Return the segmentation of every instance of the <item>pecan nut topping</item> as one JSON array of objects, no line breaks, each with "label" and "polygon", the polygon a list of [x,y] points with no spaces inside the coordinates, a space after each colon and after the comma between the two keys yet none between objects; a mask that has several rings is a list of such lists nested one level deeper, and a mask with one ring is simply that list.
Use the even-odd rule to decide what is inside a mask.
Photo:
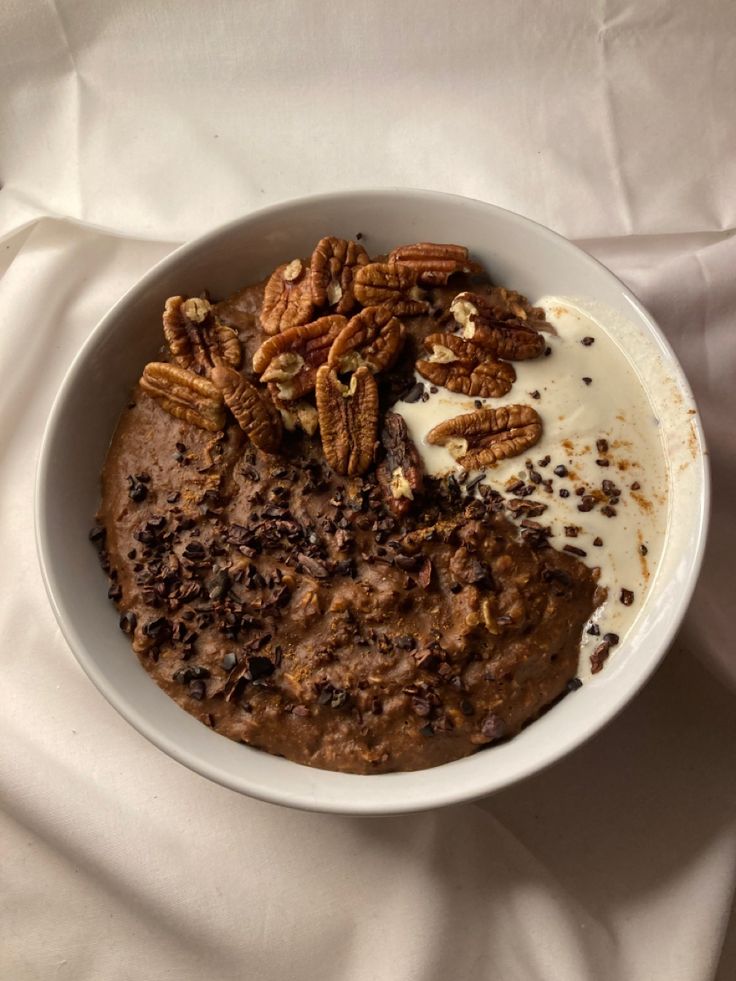
[{"label": "pecan nut topping", "polygon": [[223,430],[225,423],[225,409],[220,391],[209,379],[202,377],[187,369],[167,363],[153,362],[145,366],[140,382],[141,388],[149,395],[158,401],[163,409],[171,415],[190,424],[212,432]]},{"label": "pecan nut topping", "polygon": [[426,348],[431,352],[429,358],[417,360],[416,370],[433,384],[444,387],[453,392],[472,397],[497,398],[508,393],[516,379],[516,371],[510,363],[495,360],[493,356],[481,347],[457,335],[440,333],[428,335],[424,342]]},{"label": "pecan nut topping", "polygon": [[544,352],[546,344],[544,336],[525,318],[517,317],[503,320],[493,316],[493,307],[485,302],[485,298],[476,294],[465,292],[457,295],[451,304],[451,312],[457,324],[463,328],[462,336],[492,353],[495,357],[510,360],[526,360],[538,357]]},{"label": "pecan nut topping", "polygon": [[275,386],[272,382],[269,386],[274,404],[279,412],[285,429],[290,432],[300,429],[310,437],[315,435],[319,427],[319,421],[316,407],[306,400],[300,400],[287,402],[281,401],[273,390]]},{"label": "pecan nut topping", "polygon": [[260,316],[260,322],[263,329],[267,334],[274,334],[294,326],[308,323],[312,317],[314,309],[311,291],[311,270],[298,258],[289,263],[283,264],[274,271],[266,284]]},{"label": "pecan nut topping", "polygon": [[253,355],[253,369],[260,377],[262,382],[274,384],[278,398],[285,401],[297,400],[314,388],[317,369],[327,361],[333,343],[347,324],[346,318],[340,315],[330,315],[318,319],[308,324],[292,327],[267,339]]},{"label": "pecan nut topping", "polygon": [[533,325],[539,330],[554,332],[552,325],[546,322],[544,309],[537,307],[533,307],[525,297],[516,291],[501,287],[494,287],[488,293],[481,296],[476,294],[458,294],[458,298],[466,295],[472,298],[473,304],[477,306],[482,315],[493,320],[521,320]]},{"label": "pecan nut topping", "polygon": [[349,313],[357,305],[353,287],[353,278],[357,267],[368,264],[369,258],[364,248],[354,241],[325,236],[316,246],[311,258],[311,293],[314,304],[318,307],[330,306],[339,314]]},{"label": "pecan nut topping", "polygon": [[478,264],[470,261],[467,248],[455,245],[422,242],[398,247],[390,253],[388,259],[389,263],[398,263],[412,268],[416,271],[419,283],[425,286],[446,285],[451,275],[460,272],[475,272],[481,269]]},{"label": "pecan nut topping", "polygon": [[462,467],[468,470],[480,470],[494,465],[504,459],[521,454],[538,442],[542,434],[542,421],[537,412],[529,405],[514,404],[493,409],[487,408],[475,412],[457,416],[434,427],[426,436],[428,444],[445,446]]},{"label": "pecan nut topping", "polygon": [[242,352],[240,342],[236,331],[218,321],[208,300],[203,298],[194,297],[187,299],[181,296],[173,296],[166,300],[163,316],[163,330],[166,341],[174,361],[183,368],[207,375],[214,365],[222,362],[237,368],[241,364]]},{"label": "pecan nut topping", "polygon": [[378,389],[373,375],[366,366],[361,366],[351,377],[349,385],[343,385],[334,369],[324,365],[318,369],[316,385],[316,399],[322,443],[326,459],[334,471],[345,476],[356,476],[365,472],[372,463],[375,449],[379,404]]},{"label": "pecan nut topping", "polygon": [[340,373],[356,370],[360,365],[365,365],[375,374],[390,368],[397,359],[403,344],[405,327],[386,306],[369,306],[354,316],[343,328],[335,339],[329,352],[328,364]]},{"label": "pecan nut topping", "polygon": [[415,316],[429,311],[430,305],[423,297],[422,291],[418,287],[418,278],[416,270],[407,265],[394,263],[370,263],[357,269],[354,280],[354,291],[356,299],[364,306],[382,305],[388,307],[397,316]]},{"label": "pecan nut topping", "polygon": [[410,436],[404,419],[397,413],[388,411],[385,418],[381,439],[386,456],[377,469],[377,478],[388,507],[399,517],[405,515],[410,509],[416,494],[420,493],[422,488],[422,465],[420,456]]},{"label": "pecan nut topping", "polygon": [[258,390],[255,385],[237,371],[224,365],[219,365],[213,370],[212,380],[221,392],[227,405],[241,428],[257,448],[267,453],[275,453],[280,445],[282,434],[282,425],[280,415],[266,394]]}]

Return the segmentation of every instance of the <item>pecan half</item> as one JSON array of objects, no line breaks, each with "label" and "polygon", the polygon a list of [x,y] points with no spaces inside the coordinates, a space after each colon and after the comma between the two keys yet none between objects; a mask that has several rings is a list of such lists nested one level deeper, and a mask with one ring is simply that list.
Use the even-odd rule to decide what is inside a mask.
[{"label": "pecan half", "polygon": [[378,390],[375,380],[368,367],[362,366],[352,375],[349,385],[342,384],[333,368],[326,365],[318,369],[316,385],[316,398],[322,442],[326,459],[333,470],[342,475],[355,476],[364,473],[373,462],[378,418]]},{"label": "pecan half", "polygon": [[186,299],[181,296],[173,296],[166,300],[163,316],[163,330],[166,341],[174,361],[182,367],[203,374],[208,374],[214,365],[222,362],[239,368],[242,357],[241,345],[236,331],[218,321],[208,300],[196,297]]},{"label": "pecan half", "polygon": [[369,263],[369,258],[364,248],[354,241],[325,236],[316,246],[311,258],[311,293],[314,304],[319,307],[326,306],[333,307],[338,314],[347,314],[357,305],[353,289],[353,279],[356,268]]},{"label": "pecan half", "polygon": [[423,297],[422,291],[418,287],[418,278],[416,270],[407,265],[392,263],[371,263],[356,269],[354,280],[354,291],[356,299],[364,306],[382,305],[388,307],[397,316],[413,316],[428,312],[431,305]]},{"label": "pecan half", "polygon": [[471,293],[465,292],[457,295],[453,301],[450,309],[456,322],[463,328],[462,336],[492,353],[495,357],[510,360],[525,360],[539,357],[547,346],[544,336],[532,325],[532,321],[517,317],[503,320],[494,317],[490,305],[485,303],[484,297]]},{"label": "pecan half", "polygon": [[343,328],[335,339],[329,352],[328,364],[340,373],[354,371],[362,365],[366,365],[374,374],[387,369],[393,365],[399,355],[404,339],[404,326],[386,306],[369,306],[354,316]]},{"label": "pecan half", "polygon": [[508,393],[517,377],[512,365],[495,359],[481,347],[457,335],[440,333],[429,335],[423,343],[430,353],[430,357],[416,361],[416,369],[421,375],[436,385],[445,387],[451,391],[473,397],[498,398]]},{"label": "pecan half", "polygon": [[179,366],[166,363],[152,362],[145,366],[140,382],[141,388],[160,403],[161,407],[172,416],[203,429],[214,432],[223,429],[225,424],[225,410],[221,393],[211,381]]},{"label": "pecan half", "polygon": [[425,286],[445,285],[452,274],[460,272],[476,272],[482,270],[478,264],[470,261],[467,248],[455,245],[422,242],[398,247],[390,253],[388,259],[389,263],[398,263],[412,268],[416,271],[419,283]]},{"label": "pecan half", "polygon": [[282,425],[280,416],[267,395],[258,390],[255,385],[237,371],[226,366],[220,365],[213,370],[212,380],[221,391],[225,401],[239,425],[256,447],[267,453],[276,453],[282,436]]},{"label": "pecan half", "polygon": [[272,274],[265,287],[263,302],[260,315],[261,326],[266,333],[274,334],[294,326],[309,323],[314,309],[311,292],[311,271],[300,259],[279,266]]},{"label": "pecan half", "polygon": [[253,355],[253,370],[261,376],[261,381],[275,384],[278,397],[285,401],[297,399],[314,389],[317,369],[327,361],[333,342],[347,325],[347,319],[339,315],[330,315],[316,320],[308,324],[292,327],[267,339]]},{"label": "pecan half", "polygon": [[420,456],[409,434],[405,421],[398,413],[387,412],[381,437],[386,456],[377,468],[377,478],[388,507],[398,516],[403,516],[409,511],[416,494],[422,490],[422,465]]},{"label": "pecan half", "polygon": [[486,408],[472,413],[460,415],[444,422],[433,428],[426,436],[428,444],[445,446],[462,467],[468,470],[480,470],[494,465],[504,459],[523,453],[540,439],[542,432],[542,420],[534,409],[528,405],[513,404],[494,409]]},{"label": "pecan half", "polygon": [[506,320],[515,319],[530,323],[539,330],[554,332],[553,326],[545,321],[545,311],[541,308],[532,306],[524,295],[514,290],[510,290],[504,287],[494,287],[487,293],[482,295],[474,294],[459,294],[456,298],[468,296],[473,298],[473,302],[478,308],[482,315],[494,320]]}]

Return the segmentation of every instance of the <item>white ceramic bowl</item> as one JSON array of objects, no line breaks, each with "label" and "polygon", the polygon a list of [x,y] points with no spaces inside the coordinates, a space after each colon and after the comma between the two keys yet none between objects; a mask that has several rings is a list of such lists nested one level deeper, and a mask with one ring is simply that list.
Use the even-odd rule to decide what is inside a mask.
[{"label": "white ceramic bowl", "polygon": [[[227,787],[268,801],[315,810],[366,814],[413,811],[483,796],[532,773],[562,757],[606,724],[638,691],[664,656],[689,602],[701,562],[708,514],[708,477],[702,434],[689,387],[667,341],[634,296],[605,268],[560,236],[518,215],[478,201],[431,192],[397,189],[338,193],[286,202],[240,218],[176,250],[144,276],[97,325],[69,370],[51,412],[42,448],[37,485],[37,540],[45,582],[59,625],[83,669],[114,707],[146,737],[180,762]],[[360,232],[370,254],[400,243],[421,240],[463,243],[486,265],[497,282],[514,287],[532,298],[551,293],[597,303],[636,325],[635,362],[656,409],[670,405],[664,435],[671,468],[669,531],[658,571],[638,620],[604,671],[509,742],[452,763],[418,772],[363,776],[311,769],[233,742],[205,728],[160,691],[138,663],[118,625],[95,551],[86,538],[98,503],[100,469],[119,414],[143,366],[160,345],[160,312],[166,296],[209,289],[218,298],[269,273],[278,263],[308,253],[324,233],[351,238]],[[682,410],[673,420],[671,406],[676,402]]]}]

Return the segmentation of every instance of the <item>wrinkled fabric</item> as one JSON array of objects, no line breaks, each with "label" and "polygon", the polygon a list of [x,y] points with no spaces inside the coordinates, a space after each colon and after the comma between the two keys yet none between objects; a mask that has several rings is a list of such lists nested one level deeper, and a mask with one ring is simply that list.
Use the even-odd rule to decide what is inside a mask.
[{"label": "wrinkled fabric", "polygon": [[[375,0],[373,4],[270,2],[6,0],[0,20],[0,458],[0,664],[5,698],[0,721],[0,977],[4,979],[178,979],[462,981],[727,981],[736,975],[736,924],[731,922],[736,864],[736,654],[733,631],[736,333],[736,137],[736,6],[723,0],[677,5],[664,0],[526,3]],[[61,378],[90,329],[124,290],[179,242],[250,209],[297,195],[348,187],[410,185],[468,194],[517,210],[577,240],[631,286],[656,317],[686,368],[703,413],[714,481],[713,522],[703,575],[679,638],[651,682],[607,728],[556,766],[476,804],[403,817],[364,819],[307,814],[256,802],[210,783],[163,756],[115,714],[82,673],[60,635],[43,590],[33,539],[33,482],[42,430]]]}]

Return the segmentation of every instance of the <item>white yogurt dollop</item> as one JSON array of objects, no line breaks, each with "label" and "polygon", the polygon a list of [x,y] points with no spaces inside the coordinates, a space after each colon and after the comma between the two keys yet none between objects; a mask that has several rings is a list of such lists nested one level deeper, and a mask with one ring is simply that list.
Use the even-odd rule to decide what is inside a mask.
[{"label": "white yogurt dollop", "polygon": [[[507,488],[517,476],[529,485],[528,459],[544,481],[552,481],[551,490],[539,483],[527,500],[548,505],[543,514],[533,519],[551,529],[550,543],[559,550],[568,545],[586,552],[581,561],[600,570],[599,585],[609,592],[606,600],[593,615],[601,635],[582,634],[579,676],[584,679],[590,675],[590,656],[607,632],[615,633],[622,640],[638,614],[662,550],[667,524],[667,465],[657,419],[634,367],[625,355],[625,331],[609,334],[601,321],[563,297],[545,296],[533,305],[542,307],[557,333],[547,335],[550,354],[534,360],[514,363],[518,380],[504,398],[480,400],[485,408],[523,402],[534,407],[543,419],[543,436],[526,454],[504,461],[485,472],[484,481],[509,498],[517,496]],[[475,400],[440,389],[425,402],[400,402],[394,407],[403,417],[429,474],[440,475],[460,470],[446,448],[427,445],[425,437],[434,426],[461,413],[477,410]],[[603,512],[608,500],[600,500],[590,512],[581,512],[576,488],[600,492],[605,479],[621,491],[610,517]],[[621,602],[622,589],[634,594],[631,606]],[[567,468],[568,476],[559,476],[553,472],[559,466]],[[430,384],[417,375],[429,394]],[[560,490],[569,490],[569,497],[560,496]]]}]

